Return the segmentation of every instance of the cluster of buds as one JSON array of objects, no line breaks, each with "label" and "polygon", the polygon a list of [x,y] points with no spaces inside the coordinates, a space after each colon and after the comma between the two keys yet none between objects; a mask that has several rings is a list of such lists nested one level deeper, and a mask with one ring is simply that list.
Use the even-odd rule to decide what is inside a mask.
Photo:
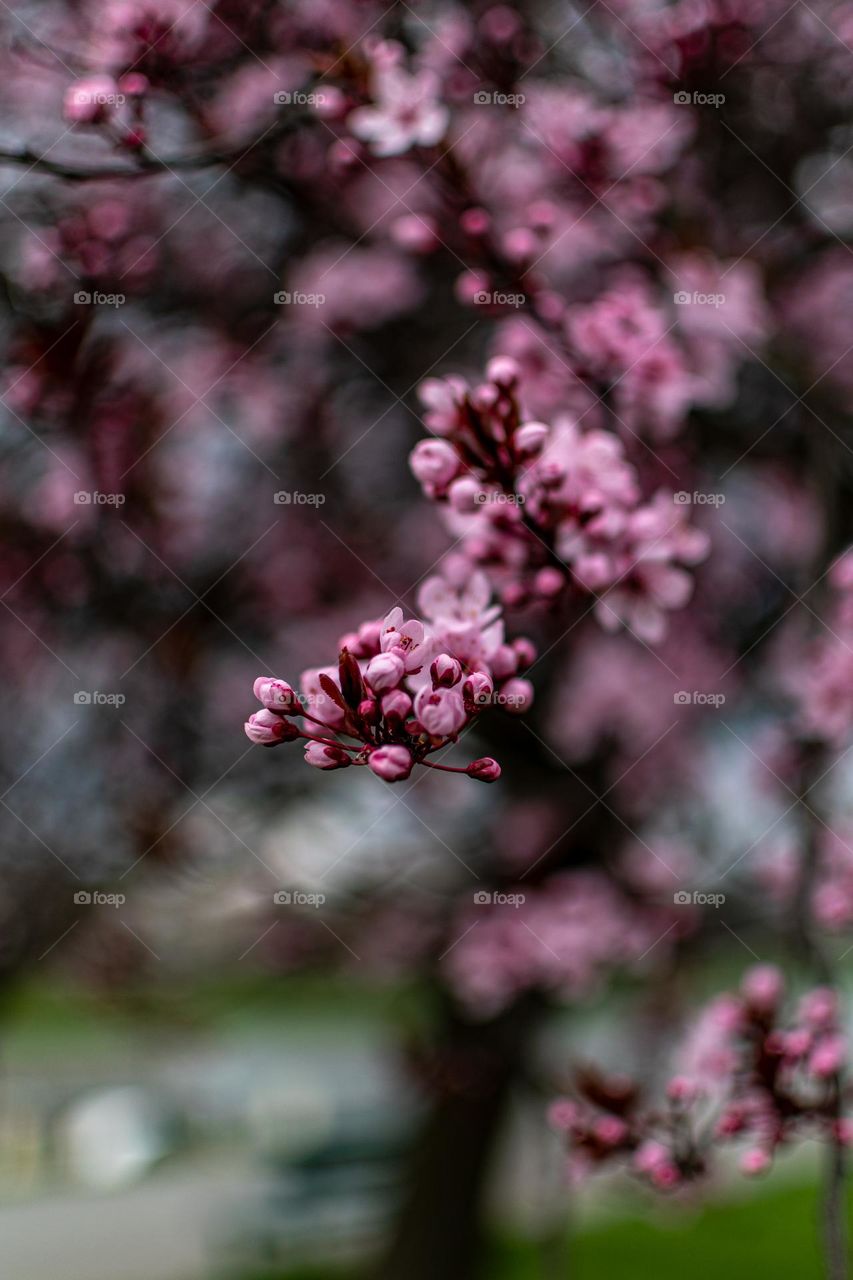
[{"label": "cluster of buds", "polygon": [[76,80],[66,90],[63,103],[63,116],[70,125],[105,125],[113,127],[121,123],[123,127],[115,132],[114,139],[119,145],[132,149],[143,148],[146,138],[143,117],[144,104],[150,86],[146,76],[136,71],[130,71],[117,79],[108,74],[99,74]]},{"label": "cluster of buds", "polygon": [[608,631],[626,625],[645,641],[655,642],[665,633],[665,611],[684,606],[692,591],[692,575],[686,570],[703,559],[709,546],[706,534],[688,526],[685,507],[663,490],[650,501],[642,501],[634,467],[627,461],[620,439],[602,428],[586,429],[569,417],[550,424],[525,420],[518,397],[519,365],[511,357],[496,357],[488,364],[485,382],[471,389],[461,378],[429,379],[420,388],[427,426],[438,438],[418,442],[409,462],[427,497],[445,505],[449,525],[471,561],[484,567],[500,586],[505,604],[512,606],[559,597],[568,587],[580,594],[595,597],[598,620]]},{"label": "cluster of buds", "polygon": [[842,1116],[841,1074],[846,1056],[846,1043],[839,1030],[836,992],[826,987],[814,989],[801,998],[793,1024],[784,1027],[778,1020],[785,986],[781,972],[772,965],[759,965],[747,972],[737,994],[719,996],[708,1005],[691,1030],[679,1056],[682,1069],[667,1082],[665,1105],[648,1108],[640,1085],[628,1076],[605,1077],[590,1069],[577,1074],[574,1097],[559,1098],[550,1108],[550,1123],[566,1137],[570,1152],[570,1171],[576,1179],[598,1168],[623,1165],[658,1190],[676,1190],[706,1173],[713,1143],[744,1138],[748,1143],[740,1158],[741,1171],[752,1176],[768,1170],[777,1149],[806,1134],[846,1145],[853,1141],[853,1125]]},{"label": "cluster of buds", "polygon": [[493,758],[479,758],[463,768],[440,764],[427,758],[456,741],[487,707],[498,705],[515,714],[523,712],[532,702],[533,688],[518,672],[534,660],[536,651],[527,639],[506,644],[499,608],[488,605],[489,588],[481,573],[455,586],[445,578],[430,578],[422,587],[418,603],[432,625],[416,619],[405,620],[401,607],[395,608],[381,621],[370,621],[341,639],[337,667],[311,669],[302,674],[299,693],[283,680],[258,677],[253,688],[264,709],[251,715],[244,729],[252,742],[267,746],[306,738],[305,762],[325,771],[363,764],[387,783],[405,780],[418,765],[492,782],[500,778],[501,768]]}]

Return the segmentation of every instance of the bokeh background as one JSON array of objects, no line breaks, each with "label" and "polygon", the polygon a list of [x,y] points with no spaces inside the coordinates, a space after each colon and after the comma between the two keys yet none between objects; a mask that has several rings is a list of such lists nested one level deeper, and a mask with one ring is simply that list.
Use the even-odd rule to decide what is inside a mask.
[{"label": "bokeh background", "polygon": [[[852,686],[846,637],[829,619],[827,568],[850,541],[853,382],[853,4],[654,0],[532,5],[374,3],[373,0],[23,0],[0,8],[0,1230],[7,1274],[16,1280],[296,1280],[297,1276],[619,1277],[821,1275],[815,1237],[817,1152],[806,1143],[767,1179],[746,1184],[724,1163],[704,1193],[681,1204],[655,1203],[625,1176],[570,1189],[559,1138],[545,1120],[572,1063],[596,1059],[658,1079],[675,1029],[754,960],[781,960],[797,983],[809,979],[809,957],[785,924],[791,851],[804,836],[782,761],[795,692],[814,642],[842,645],[835,701],[844,710]],[[531,603],[508,618],[539,644],[535,710],[525,720],[482,721],[471,754],[492,754],[505,776],[494,788],[464,778],[416,777],[392,789],[362,769],[327,776],[303,767],[297,747],[253,748],[242,733],[262,673],[294,678],[335,657],[339,636],[398,603],[414,612],[419,590],[458,539],[408,473],[407,454],[425,433],[417,391],[422,380],[457,373],[474,381],[495,352],[514,355],[529,416],[609,418],[648,494],[660,486],[714,499],[692,503],[691,518],[712,540],[691,600],[658,646],[604,631],[585,602]],[[348,112],[367,99],[377,39],[397,42],[409,67],[433,77],[447,132],[384,157],[352,134]],[[844,724],[816,794],[820,840],[828,851],[821,925],[843,986],[853,939],[852,797]],[[593,394],[580,332],[594,334],[601,298],[621,298],[637,356]],[[688,890],[723,895],[724,907],[673,903],[663,859]],[[529,912],[478,910],[477,892],[523,892]],[[82,109],[74,86],[106,100]]]}]

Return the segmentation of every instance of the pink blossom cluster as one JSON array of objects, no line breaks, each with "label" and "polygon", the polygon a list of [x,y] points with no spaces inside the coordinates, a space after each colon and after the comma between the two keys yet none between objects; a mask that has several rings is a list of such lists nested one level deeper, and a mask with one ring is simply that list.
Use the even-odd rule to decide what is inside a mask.
[{"label": "pink blossom cluster", "polygon": [[805,1134],[848,1145],[853,1139],[853,1126],[843,1115],[842,1073],[846,1056],[846,1041],[839,1028],[837,994],[828,987],[817,987],[801,997],[791,1022],[782,1022],[784,977],[776,966],[760,964],[745,973],[738,993],[716,996],[701,1012],[675,1056],[676,1071],[667,1082],[663,1104],[649,1104],[639,1082],[626,1074],[608,1078],[590,1070],[578,1072],[573,1096],[555,1100],[550,1109],[551,1124],[565,1135],[570,1155],[570,1174],[580,1178],[599,1168],[623,1166],[660,1191],[676,1190],[706,1173],[714,1144],[741,1139],[747,1144],[740,1157],[740,1169],[751,1176],[768,1170],[778,1150]]},{"label": "pink blossom cluster", "polygon": [[692,578],[687,569],[703,560],[708,548],[707,535],[688,524],[686,508],[663,490],[643,502],[636,470],[627,459],[618,436],[599,428],[586,429],[570,417],[557,418],[552,425],[525,418],[518,398],[519,366],[511,357],[496,357],[488,364],[485,382],[471,389],[461,378],[428,379],[419,390],[427,409],[425,423],[438,439],[422,440],[413,451],[409,462],[426,495],[445,506],[452,531],[461,539],[466,556],[492,573],[507,604],[520,605],[532,599],[551,600],[570,588],[579,595],[593,595],[597,619],[610,632],[625,625],[646,642],[662,639],[667,611],[684,606],[692,592]]},{"label": "pink blossom cluster", "polygon": [[635,903],[599,870],[574,870],[555,875],[538,885],[513,884],[506,892],[478,891],[458,914],[451,930],[457,941],[448,949],[443,969],[452,988],[462,1002],[482,1015],[497,1012],[522,993],[532,989],[554,992],[573,1000],[590,996],[617,967],[633,967],[666,928],[659,913]]},{"label": "pink blossom cluster", "polygon": [[513,714],[522,714],[533,701],[533,687],[520,673],[535,660],[535,648],[524,638],[506,644],[500,606],[490,603],[490,588],[482,572],[454,578],[450,569],[448,577],[430,577],[419,590],[419,609],[427,620],[406,619],[400,606],[391,610],[383,620],[370,621],[341,638],[338,665],[304,671],[298,693],[284,680],[258,677],[253,688],[264,709],[251,715],[244,728],[250,740],[266,747],[305,738],[305,761],[323,771],[364,764],[387,783],[405,780],[417,764],[494,783],[501,775],[500,765],[490,757],[476,759],[463,769],[438,763],[426,758],[456,742],[488,706],[499,706]]},{"label": "pink blossom cluster", "polygon": [[[848,824],[839,822],[820,831],[816,841],[816,865],[812,872],[808,903],[812,919],[818,927],[832,933],[848,931],[853,925],[853,832]],[[802,880],[800,848],[793,839],[781,839],[762,849],[756,869],[756,878],[763,889],[782,907],[790,907],[801,890]]]}]

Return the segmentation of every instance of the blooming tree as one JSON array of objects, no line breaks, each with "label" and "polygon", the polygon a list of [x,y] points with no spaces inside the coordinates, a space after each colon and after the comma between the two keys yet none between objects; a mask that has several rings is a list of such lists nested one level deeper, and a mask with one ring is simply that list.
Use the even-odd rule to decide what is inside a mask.
[{"label": "blooming tree", "polygon": [[[3,436],[2,654],[25,711],[10,712],[3,811],[11,923],[1,955],[10,976],[74,928],[74,885],[159,876],[200,857],[200,818],[244,861],[259,863],[258,830],[305,797],[331,805],[385,783],[448,857],[440,894],[338,895],[326,916],[293,913],[287,955],[270,950],[268,964],[341,962],[341,950],[418,976],[438,1009],[431,1037],[413,1056],[432,1105],[383,1275],[470,1277],[478,1255],[482,1186],[494,1135],[546,1011],[595,1001],[614,974],[629,982],[638,1023],[663,992],[677,1027],[658,1053],[618,1071],[583,1054],[545,1086],[573,1179],[622,1168],[665,1195],[696,1194],[724,1146],[740,1141],[743,1172],[762,1175],[798,1139],[815,1136],[826,1150],[824,1246],[828,1276],[846,1275],[842,1202],[848,1122],[840,967],[853,923],[851,425],[853,299],[846,139],[853,29],[846,5],[623,0],[555,14],[544,4],[221,3],[44,1],[3,13],[3,320],[8,355],[0,372]],[[693,1009],[705,970],[730,953],[752,964],[737,991]],[[432,829],[442,811],[456,816],[446,839]],[[293,765],[297,739],[316,774]]]}]

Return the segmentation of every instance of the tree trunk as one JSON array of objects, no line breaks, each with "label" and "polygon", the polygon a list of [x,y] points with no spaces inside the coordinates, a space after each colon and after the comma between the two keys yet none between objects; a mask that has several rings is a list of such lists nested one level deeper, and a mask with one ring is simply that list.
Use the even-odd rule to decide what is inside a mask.
[{"label": "tree trunk", "polygon": [[519,1077],[534,1011],[529,1001],[523,1001],[487,1023],[467,1022],[456,1010],[446,1009],[440,1045],[436,1053],[438,1083],[435,1100],[416,1142],[407,1174],[401,1207],[388,1250],[375,1275],[377,1280],[475,1280],[482,1272],[485,1239],[484,1196],[491,1160],[514,1085]]}]

